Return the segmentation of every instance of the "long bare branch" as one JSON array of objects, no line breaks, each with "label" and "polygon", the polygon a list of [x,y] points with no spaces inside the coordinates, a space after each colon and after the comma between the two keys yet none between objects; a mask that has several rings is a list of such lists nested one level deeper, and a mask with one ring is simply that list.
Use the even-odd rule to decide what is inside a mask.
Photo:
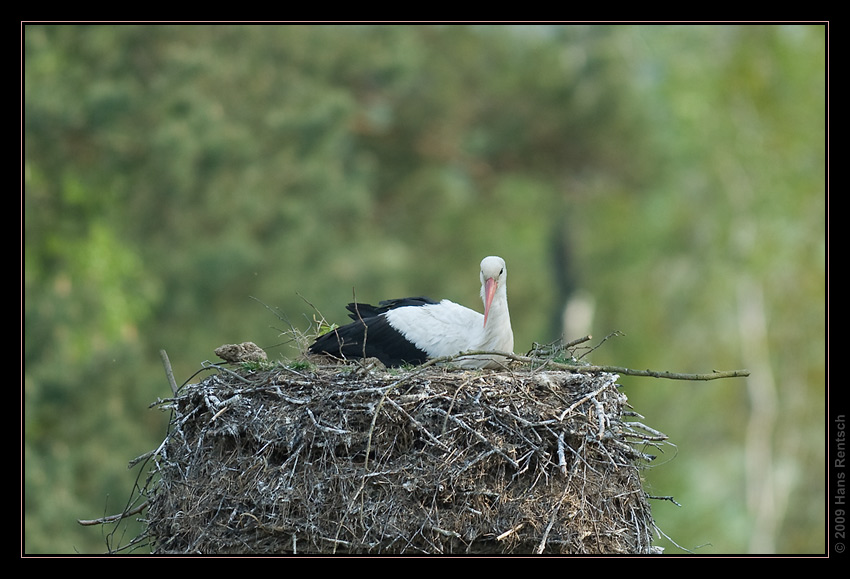
[{"label": "long bare branch", "polygon": [[511,353],[492,351],[470,351],[451,356],[436,358],[428,361],[427,365],[451,362],[458,359],[470,356],[480,356],[485,355],[500,356],[513,361],[528,364],[545,364],[547,369],[553,369],[569,371],[579,373],[595,373],[604,372],[631,376],[661,378],[675,380],[705,381],[725,378],[746,377],[750,375],[749,371],[745,369],[726,371],[714,371],[706,373],[685,373],[665,371],[645,370],[638,370],[618,366],[569,364],[553,361],[552,359],[518,355]]}]

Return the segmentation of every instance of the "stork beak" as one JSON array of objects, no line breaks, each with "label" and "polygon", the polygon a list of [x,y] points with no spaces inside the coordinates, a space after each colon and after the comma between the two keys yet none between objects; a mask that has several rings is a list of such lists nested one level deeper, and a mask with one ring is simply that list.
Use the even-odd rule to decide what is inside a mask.
[{"label": "stork beak", "polygon": [[497,288],[497,282],[492,278],[486,278],[484,289],[485,297],[484,320],[484,327],[486,327],[488,317],[490,308]]}]

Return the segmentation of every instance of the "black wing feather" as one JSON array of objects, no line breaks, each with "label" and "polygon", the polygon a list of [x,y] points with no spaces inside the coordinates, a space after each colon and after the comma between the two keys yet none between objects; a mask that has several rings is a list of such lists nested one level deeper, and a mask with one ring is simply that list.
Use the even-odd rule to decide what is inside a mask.
[{"label": "black wing feather", "polygon": [[399,366],[405,364],[420,364],[427,360],[427,353],[418,348],[390,325],[384,313],[399,307],[412,307],[439,303],[425,297],[414,297],[381,301],[377,306],[367,304],[351,303],[346,306],[349,311],[353,322],[320,336],[309,349],[310,353],[327,354],[343,358],[351,358],[376,357],[388,367]]},{"label": "black wing feather", "polygon": [[401,307],[431,305],[439,303],[429,298],[419,296],[415,297],[400,298],[380,301],[378,306],[360,303],[349,303],[345,308],[350,312],[349,317],[354,320],[366,319],[379,316],[393,309]]}]

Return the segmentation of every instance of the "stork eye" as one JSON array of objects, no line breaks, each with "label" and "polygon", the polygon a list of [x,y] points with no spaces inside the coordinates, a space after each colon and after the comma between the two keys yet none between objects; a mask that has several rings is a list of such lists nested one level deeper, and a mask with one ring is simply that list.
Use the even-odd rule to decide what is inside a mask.
[{"label": "stork eye", "polygon": [[501,276],[503,274],[504,270],[504,268],[501,268],[500,271],[499,275]]}]

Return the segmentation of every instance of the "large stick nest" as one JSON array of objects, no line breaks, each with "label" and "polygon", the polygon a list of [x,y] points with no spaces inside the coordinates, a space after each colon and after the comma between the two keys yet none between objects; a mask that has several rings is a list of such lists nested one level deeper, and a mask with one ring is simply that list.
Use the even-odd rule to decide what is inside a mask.
[{"label": "large stick nest", "polygon": [[173,410],[169,434],[153,456],[146,533],[155,553],[439,554],[458,553],[653,553],[654,525],[647,496],[641,486],[640,467],[651,457],[642,451],[665,437],[636,421],[613,373],[581,374],[525,368],[483,373],[442,368],[390,371],[360,363],[298,369],[283,367],[214,367],[215,373],[199,383],[189,385],[160,405]]}]

